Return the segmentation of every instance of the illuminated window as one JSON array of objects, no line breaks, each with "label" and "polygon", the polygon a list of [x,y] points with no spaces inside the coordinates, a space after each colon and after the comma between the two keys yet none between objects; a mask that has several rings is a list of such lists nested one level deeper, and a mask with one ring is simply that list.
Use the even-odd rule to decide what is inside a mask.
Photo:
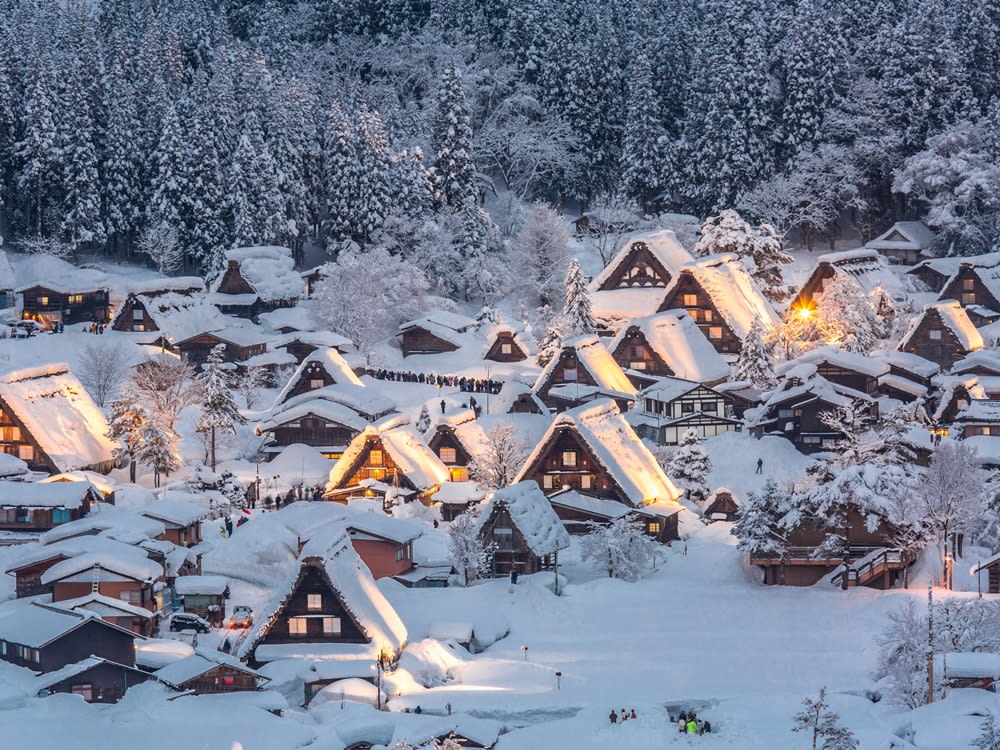
[{"label": "illuminated window", "polygon": [[439,449],[439,456],[441,461],[446,464],[452,464],[457,462],[456,448],[443,447]]},{"label": "illuminated window", "polygon": [[309,380],[309,389],[316,389],[324,387],[324,383],[323,379],[319,378],[314,378]]},{"label": "illuminated window", "polygon": [[542,484],[544,489],[553,489],[553,475],[544,475],[542,479],[543,479]]},{"label": "illuminated window", "polygon": [[510,355],[512,352],[512,347],[510,343],[502,343],[500,349],[501,347],[501,353],[505,355]]},{"label": "illuminated window", "polygon": [[942,336],[942,331],[939,329],[933,329],[928,331],[928,336],[930,340],[941,340]]},{"label": "illuminated window", "polygon": [[702,320],[705,322],[711,322],[713,319],[713,314],[711,310],[707,310],[702,311]]},{"label": "illuminated window", "polygon": [[971,278],[967,278],[963,280],[963,290],[968,291],[973,291],[975,288],[975,279]]},{"label": "illuminated window", "polygon": [[661,523],[653,521],[655,522],[649,522],[648,527],[648,532],[652,534],[659,534],[661,530]]},{"label": "illuminated window", "polygon": [[974,292],[970,293],[963,293],[961,296],[961,300],[963,305],[970,305],[976,303],[976,296]]},{"label": "illuminated window", "polygon": [[311,594],[313,593],[307,595],[307,609],[312,611],[322,610],[322,594]]},{"label": "illuminated window", "polygon": [[20,441],[21,437],[20,429],[14,425],[10,427],[4,427],[0,428],[0,440],[7,442],[15,442]]},{"label": "illuminated window", "polygon": [[29,445],[18,445],[18,456],[21,460],[30,461],[34,460],[34,450],[33,446]]},{"label": "illuminated window", "polygon": [[645,361],[641,360],[638,360],[630,362],[630,369],[637,370],[641,371],[646,369],[646,365]]},{"label": "illuminated window", "polygon": [[49,298],[47,296],[37,297],[37,304],[40,306],[48,306],[49,302]]},{"label": "illuminated window", "polygon": [[373,466],[383,466],[383,450],[372,450],[370,453],[369,464]]},{"label": "illuminated window", "polygon": [[292,617],[288,619],[288,625],[289,635],[294,636],[305,636],[307,633],[307,626],[308,620],[304,617]]},{"label": "illuminated window", "polygon": [[565,467],[576,467],[577,463],[577,457],[575,451],[562,451],[562,465]]},{"label": "illuminated window", "polygon": [[716,340],[722,339],[722,327],[713,326],[708,329],[709,333],[709,338]]},{"label": "illuminated window", "polygon": [[74,294],[68,296],[67,303],[71,305],[76,304],[82,304],[84,299],[84,294]]},{"label": "illuminated window", "polygon": [[325,636],[341,636],[341,619],[338,617],[326,617],[322,618],[323,632]]},{"label": "illuminated window", "polygon": [[692,307],[698,305],[698,299],[697,294],[683,294],[683,305],[687,307]]},{"label": "illuminated window", "polygon": [[575,382],[577,379],[577,368],[564,368],[563,373],[563,380],[569,382]]},{"label": "illuminated window", "polygon": [[592,486],[592,476],[589,474],[585,474],[581,476],[581,489],[590,489]]}]

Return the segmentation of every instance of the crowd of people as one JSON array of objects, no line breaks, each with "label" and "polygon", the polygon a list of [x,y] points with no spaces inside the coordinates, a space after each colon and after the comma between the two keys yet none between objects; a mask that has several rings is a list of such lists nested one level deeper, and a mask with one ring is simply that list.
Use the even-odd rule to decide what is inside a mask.
[{"label": "crowd of people", "polygon": [[498,394],[503,385],[503,381],[481,378],[474,378],[463,376],[406,372],[399,372],[382,369],[367,369],[366,373],[375,379],[393,382],[403,382],[433,385],[440,387],[458,387],[462,392]]},{"label": "crowd of people", "polygon": [[[634,708],[628,712],[623,707],[620,712],[620,721],[623,723],[630,719],[637,719],[638,717]],[[613,725],[619,722],[619,715],[614,708],[612,709],[609,716],[610,723]],[[516,579],[512,575],[512,581],[516,583]]]},{"label": "crowd of people", "polygon": [[[676,721],[679,733],[693,735],[701,735],[712,732],[712,727],[710,721],[700,719],[694,711],[687,712],[681,711]],[[670,722],[675,723],[674,717],[670,715]]]}]

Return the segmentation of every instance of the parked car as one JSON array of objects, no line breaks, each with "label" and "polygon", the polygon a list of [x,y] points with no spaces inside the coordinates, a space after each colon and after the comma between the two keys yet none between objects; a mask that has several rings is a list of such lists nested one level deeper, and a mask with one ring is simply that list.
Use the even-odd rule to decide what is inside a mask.
[{"label": "parked car", "polygon": [[250,607],[242,605],[235,606],[229,619],[229,628],[249,628],[253,623],[253,613]]},{"label": "parked car", "polygon": [[211,631],[211,625],[204,619],[192,613],[177,613],[171,618],[169,627],[170,631],[177,632],[187,630],[193,630],[197,632],[206,633]]},{"label": "parked car", "polygon": [[42,331],[42,326],[35,321],[31,320],[22,320],[17,322],[12,326],[10,334],[11,338],[28,338]]}]

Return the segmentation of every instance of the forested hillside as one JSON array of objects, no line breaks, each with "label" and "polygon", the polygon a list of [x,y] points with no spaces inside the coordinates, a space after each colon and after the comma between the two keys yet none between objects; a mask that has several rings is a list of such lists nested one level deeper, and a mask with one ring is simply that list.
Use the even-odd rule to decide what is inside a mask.
[{"label": "forested hillside", "polygon": [[72,255],[99,250],[125,257],[174,238],[190,264],[206,275],[218,270],[225,247],[278,242],[298,249],[315,241],[335,251],[345,241],[409,256],[447,293],[489,286],[488,259],[521,224],[524,204],[538,200],[574,210],[600,205],[705,215],[730,207],[818,245],[828,241],[845,215],[864,238],[894,218],[925,218],[937,231],[939,253],[983,252],[995,244],[1000,144],[1000,3],[996,0],[526,0],[319,0],[250,2],[195,0],[0,0],[0,228],[8,246]]}]

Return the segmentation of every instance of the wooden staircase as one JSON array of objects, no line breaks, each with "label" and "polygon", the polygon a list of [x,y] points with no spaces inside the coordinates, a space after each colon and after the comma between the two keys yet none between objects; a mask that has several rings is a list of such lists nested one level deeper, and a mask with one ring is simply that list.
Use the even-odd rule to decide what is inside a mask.
[{"label": "wooden staircase", "polygon": [[[913,562],[913,555],[905,551],[896,549],[881,548],[872,551],[864,557],[852,563],[851,567],[846,571],[848,576],[847,582],[848,586],[864,586],[876,583],[880,578],[884,579],[886,589],[891,582],[892,573],[903,569]],[[842,569],[829,578],[831,583],[839,587],[843,587],[843,577],[846,572]]]}]

